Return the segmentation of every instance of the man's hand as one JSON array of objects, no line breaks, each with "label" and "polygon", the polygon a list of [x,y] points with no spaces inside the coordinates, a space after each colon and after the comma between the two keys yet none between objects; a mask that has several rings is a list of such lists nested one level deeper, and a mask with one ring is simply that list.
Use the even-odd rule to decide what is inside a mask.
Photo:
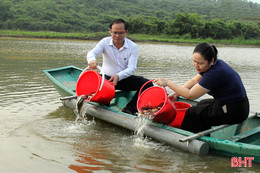
[{"label": "man's hand", "polygon": [[97,61],[94,60],[90,61],[91,62],[87,65],[92,69],[97,69],[97,65],[98,65]]},{"label": "man's hand", "polygon": [[108,80],[114,84],[114,86],[116,86],[119,79],[119,78],[118,74],[116,74],[114,75]]}]

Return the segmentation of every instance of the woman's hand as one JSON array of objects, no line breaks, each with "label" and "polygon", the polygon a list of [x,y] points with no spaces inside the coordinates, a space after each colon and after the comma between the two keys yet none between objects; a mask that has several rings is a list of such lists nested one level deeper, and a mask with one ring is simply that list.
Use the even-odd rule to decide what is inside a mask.
[{"label": "woman's hand", "polygon": [[173,102],[175,102],[177,98],[178,97],[180,96],[176,93],[174,91],[173,93],[168,95],[168,98]]},{"label": "woman's hand", "polygon": [[168,86],[168,80],[163,78],[158,78],[153,81],[160,86],[164,86],[164,87]]},{"label": "woman's hand", "polygon": [[[168,86],[169,88],[168,83],[169,85],[169,80],[162,78],[158,78],[153,81],[160,86],[164,86],[164,87]],[[173,102],[175,102],[176,98],[180,95],[175,92],[171,93],[173,94],[168,95],[168,98]]]}]

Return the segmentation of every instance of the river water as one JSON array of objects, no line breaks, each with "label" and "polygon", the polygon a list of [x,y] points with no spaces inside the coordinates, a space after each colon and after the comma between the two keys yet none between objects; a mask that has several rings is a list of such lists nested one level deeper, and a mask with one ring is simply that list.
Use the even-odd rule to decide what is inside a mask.
[{"label": "river water", "polygon": [[[48,78],[44,76],[42,70],[72,65],[83,68],[87,65],[85,58],[86,52],[95,46],[96,41],[60,40],[12,38],[1,37],[0,42],[0,140],[0,172],[38,173],[49,172],[61,173],[74,172],[161,172],[259,172],[260,164],[253,162],[252,167],[231,168],[231,158],[213,153],[201,156],[185,152],[152,140],[148,138],[144,139],[135,135],[129,131],[96,119],[89,119],[85,121],[76,122],[74,112],[62,106],[59,95],[51,84]],[[155,43],[137,43],[139,47],[139,57],[137,75],[142,75],[150,79],[158,77],[165,77],[181,84],[195,75],[196,71],[192,64],[192,51],[196,45],[183,45]],[[237,47],[217,46],[219,53],[219,58],[225,61],[238,71],[245,85],[251,105],[251,110],[259,110],[260,100],[260,48],[248,47]]]}]

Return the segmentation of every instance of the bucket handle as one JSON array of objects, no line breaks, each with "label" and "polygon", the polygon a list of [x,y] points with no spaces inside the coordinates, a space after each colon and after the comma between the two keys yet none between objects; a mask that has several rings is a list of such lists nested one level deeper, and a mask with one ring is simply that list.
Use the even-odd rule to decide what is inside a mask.
[{"label": "bucket handle", "polygon": [[[99,91],[101,91],[102,88],[104,83],[105,78],[105,74],[104,73],[99,65],[97,65],[97,69],[99,69],[102,75],[102,80]],[[82,74],[90,68],[88,65],[81,73],[79,76],[79,78],[80,78]]]},{"label": "bucket handle", "polygon": [[[138,97],[139,97],[141,93],[143,88],[144,88],[144,86],[151,82],[155,81],[153,80],[149,80],[151,81],[148,81],[143,85],[139,91]],[[165,87],[161,87],[164,89],[165,93],[165,98],[169,97],[167,96],[167,92]]]}]

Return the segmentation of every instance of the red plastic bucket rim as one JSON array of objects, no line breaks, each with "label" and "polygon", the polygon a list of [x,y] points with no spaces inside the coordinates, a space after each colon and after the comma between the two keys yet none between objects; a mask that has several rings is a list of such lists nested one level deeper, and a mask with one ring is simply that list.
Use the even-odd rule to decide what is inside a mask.
[{"label": "red plastic bucket rim", "polygon": [[[93,70],[86,71],[85,69],[85,71],[81,73],[80,77],[78,79],[76,86],[76,92],[77,96],[86,95],[92,95],[92,96],[89,101],[91,101],[105,104],[110,102],[113,98],[115,94],[115,88],[113,84],[109,81],[104,78],[103,79],[101,76],[97,71]],[[104,79],[104,85],[102,86],[102,81]],[[100,89],[102,88],[100,87],[103,87],[101,91]]]},{"label": "red plastic bucket rim", "polygon": [[[98,86],[99,85],[98,87],[100,92],[102,90],[105,79],[105,75],[102,70],[100,66],[98,64],[97,69],[99,69],[101,74],[102,74],[102,80],[101,85],[99,82]],[[80,79],[81,76],[86,72],[88,72],[86,71],[90,69],[90,67],[88,66],[80,73],[82,74],[80,74],[78,79]],[[97,72],[93,70],[89,70],[94,72],[98,73]]]},{"label": "red plastic bucket rim", "polygon": [[[179,110],[179,111],[184,111],[191,107],[191,105],[189,103],[185,103],[185,102],[176,102],[174,104],[176,108],[176,110]],[[181,107],[178,107],[179,105],[182,105]],[[185,106],[183,106],[184,104]],[[183,106],[183,107],[182,107]]]},{"label": "red plastic bucket rim", "polygon": [[[87,74],[87,73],[91,73],[95,74],[98,78],[98,82],[96,90],[94,96],[92,98],[96,95],[99,90],[100,92],[100,84],[101,84],[99,76],[101,75],[97,74],[99,73],[93,70],[88,70],[90,71],[85,71],[82,73],[81,74],[79,78],[78,80],[82,79],[80,77],[81,77]],[[78,87],[77,85],[76,87],[76,92],[78,95],[77,91]],[[76,84],[78,85],[78,83]],[[82,95],[84,95],[83,93]]]},{"label": "red plastic bucket rim", "polygon": [[[147,82],[141,87],[140,91],[139,89],[138,99],[137,103],[139,103],[139,99],[142,98],[140,97],[150,90],[155,88],[159,88],[164,90],[165,96],[164,102],[161,108],[155,113],[154,112],[154,116],[155,116],[161,112],[166,104],[168,100],[167,98],[168,98],[166,89],[164,88],[166,87],[155,86],[148,88],[144,91],[141,93],[142,90],[145,85],[149,83],[154,81],[155,80],[151,80]],[[140,111],[139,107],[137,106],[138,111]]]}]

